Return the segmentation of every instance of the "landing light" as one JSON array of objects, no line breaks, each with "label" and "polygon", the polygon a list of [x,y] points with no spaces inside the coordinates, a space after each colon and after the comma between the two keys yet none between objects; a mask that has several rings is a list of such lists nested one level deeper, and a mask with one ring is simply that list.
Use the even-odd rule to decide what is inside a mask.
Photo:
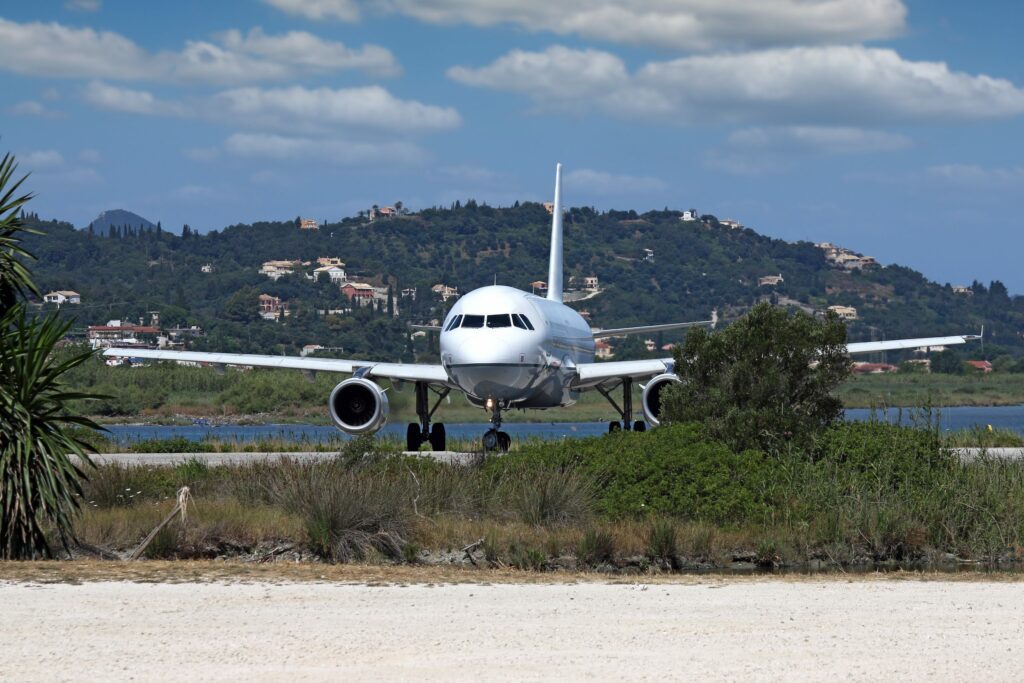
[{"label": "landing light", "polygon": [[492,412],[495,406],[495,402],[494,399],[490,398],[488,398],[485,402],[485,409]]}]

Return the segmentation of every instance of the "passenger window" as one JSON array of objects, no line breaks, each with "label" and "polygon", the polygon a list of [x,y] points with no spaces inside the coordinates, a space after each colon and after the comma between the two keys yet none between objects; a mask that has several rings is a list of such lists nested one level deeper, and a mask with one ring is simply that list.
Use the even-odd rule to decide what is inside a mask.
[{"label": "passenger window", "polygon": [[464,315],[462,322],[461,327],[466,328],[482,328],[484,325],[484,316],[480,315]]},{"label": "passenger window", "polygon": [[526,330],[527,328],[520,315],[521,314],[512,314],[512,319],[514,326],[521,329]]},{"label": "passenger window", "polygon": [[525,324],[527,329],[531,330],[531,331],[535,329],[528,318],[524,315],[523,314],[519,314]]},{"label": "passenger window", "polygon": [[512,327],[511,318],[509,314],[500,314],[498,315],[489,315],[487,318],[487,328],[501,328]]}]

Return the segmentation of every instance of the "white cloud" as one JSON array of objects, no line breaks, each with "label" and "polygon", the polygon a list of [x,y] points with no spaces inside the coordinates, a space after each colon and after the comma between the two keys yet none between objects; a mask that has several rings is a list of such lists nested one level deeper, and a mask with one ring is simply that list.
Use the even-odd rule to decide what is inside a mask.
[{"label": "white cloud", "polygon": [[375,45],[365,45],[357,50],[349,48],[340,42],[328,41],[303,31],[293,31],[279,35],[267,35],[257,26],[244,35],[239,30],[230,30],[219,36],[225,48],[240,53],[266,58],[274,62],[324,72],[351,69],[357,69],[379,76],[392,76],[400,74],[401,70],[393,54],[385,48]]},{"label": "white cloud", "polygon": [[174,115],[182,112],[180,105],[174,102],[161,101],[148,91],[119,87],[96,81],[92,81],[86,86],[83,92],[85,100],[95,107],[108,110],[139,114],[157,114]]},{"label": "white cloud", "polygon": [[44,105],[35,101],[28,100],[17,103],[7,109],[12,115],[52,119],[62,118],[64,114],[58,111],[49,109]]},{"label": "white cloud", "polygon": [[667,184],[658,178],[646,176],[636,176],[624,174],[616,174],[584,168],[571,171],[566,175],[564,180],[567,187],[594,194],[635,194],[661,191],[667,188]]},{"label": "white cloud", "polygon": [[171,192],[171,197],[177,201],[195,203],[200,203],[212,201],[221,197],[220,193],[206,186],[194,185],[186,185],[177,188]]},{"label": "white cloud", "polygon": [[1024,167],[984,167],[973,164],[955,164],[934,165],[926,169],[925,175],[930,180],[952,185],[982,188],[1024,186]]},{"label": "white cloud", "polygon": [[791,126],[787,127],[756,127],[737,130],[729,135],[728,142],[732,147],[771,152],[781,151],[789,153],[818,152],[830,154],[857,154],[890,151],[908,148],[912,143],[908,137],[890,132],[847,127],[809,126]]},{"label": "white cloud", "polygon": [[[207,97],[199,97],[183,102],[161,100],[148,91],[120,87],[94,81],[84,89],[85,99],[97,108],[138,114],[183,116],[207,119],[242,128],[322,135],[351,130],[406,136],[453,129],[461,125],[461,118],[456,109],[425,104],[417,101],[397,98],[381,86],[335,89],[325,87],[313,89],[298,86],[276,89],[249,87],[226,90]],[[205,151],[190,150],[185,155],[198,160],[209,160]]]},{"label": "white cloud", "polygon": [[353,0],[263,0],[268,4],[288,13],[315,20],[331,19],[350,22],[358,19],[360,15],[359,5]]},{"label": "white cloud", "polygon": [[99,11],[102,5],[102,0],[67,0],[64,4],[65,9],[72,11],[94,12]]},{"label": "white cloud", "polygon": [[354,51],[338,42],[324,40],[305,32],[292,32],[279,36],[269,35],[256,28],[244,35],[236,29],[220,34],[220,44],[203,40],[188,41],[180,52],[166,51],[151,53],[118,33],[39,22],[19,23],[0,18],[0,69],[26,75],[117,80],[144,80],[164,82],[192,82],[230,84],[286,79],[309,73],[333,72],[348,69],[362,69],[374,75],[392,75],[400,71],[392,54],[384,48],[371,44]]},{"label": "white cloud", "polygon": [[548,31],[561,35],[575,35],[608,42],[687,51],[779,45],[845,43],[893,37],[903,32],[907,7],[899,0],[633,0],[627,3],[615,0],[488,0],[364,0],[361,4],[353,0],[264,0],[277,8],[315,20],[330,19],[355,22],[361,14],[361,5],[372,11],[403,14],[431,24],[468,24],[476,26],[516,25],[531,31]]},{"label": "white cloud", "polygon": [[102,158],[98,150],[90,148],[84,148],[79,151],[78,160],[84,163],[95,164],[100,162]]},{"label": "white cloud", "polygon": [[285,130],[330,130],[342,128],[355,128],[386,131],[399,134],[410,134],[446,130],[458,127],[462,122],[457,110],[397,98],[380,86],[341,89],[323,88],[310,89],[299,86],[278,89],[264,89],[252,87],[229,90],[215,95],[209,105],[212,115],[249,127],[270,128]]},{"label": "white cloud", "polygon": [[57,101],[60,97],[60,92],[56,88],[50,87],[45,89],[41,92],[40,96],[43,100],[50,101]]},{"label": "white cloud", "polygon": [[410,164],[422,162],[426,153],[417,145],[404,141],[394,141],[378,143],[287,136],[257,133],[235,133],[224,142],[227,153],[242,157],[271,159],[280,161],[323,162],[340,165],[356,165],[376,163],[385,164]]},{"label": "white cloud", "polygon": [[[659,119],[686,125],[706,121],[733,123],[750,121],[812,125],[864,125],[910,121],[965,120],[1007,117],[1024,113],[1024,92],[1008,80],[951,71],[945,63],[907,61],[892,50],[850,45],[777,49],[752,52],[695,56],[646,64],[630,75],[613,67],[618,57],[605,53],[551,47],[543,53],[512,52],[483,68],[453,67],[448,76],[466,84],[527,94],[538,106],[556,109],[589,107],[623,118],[646,120]],[[609,65],[594,75],[584,76],[584,86],[566,85],[548,77],[545,72],[570,74],[576,65],[589,59]]]},{"label": "white cloud", "polygon": [[446,74],[454,80],[467,85],[493,88],[527,95],[543,106],[555,108],[572,108],[575,103],[586,106],[579,98],[599,98],[610,89],[619,88],[628,82],[629,75],[621,59],[609,53],[591,49],[577,50],[553,45],[543,52],[512,51],[487,66],[477,69],[458,66],[449,69]]},{"label": "white cloud", "polygon": [[58,151],[50,149],[51,150],[42,150],[32,151],[18,155],[17,160],[18,164],[29,171],[40,169],[54,168],[63,166],[64,162],[64,158]]}]

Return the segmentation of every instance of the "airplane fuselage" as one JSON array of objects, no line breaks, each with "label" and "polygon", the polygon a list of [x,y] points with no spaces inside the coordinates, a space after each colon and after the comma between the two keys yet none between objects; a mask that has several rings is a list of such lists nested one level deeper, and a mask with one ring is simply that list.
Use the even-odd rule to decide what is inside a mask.
[{"label": "airplane fuselage", "polygon": [[458,300],[445,319],[440,336],[441,362],[451,381],[463,391],[472,403],[483,406],[490,400],[502,407],[547,408],[571,405],[579,394],[571,388],[575,364],[593,362],[595,345],[590,327],[576,311],[561,303],[506,286],[489,286],[472,291]]}]

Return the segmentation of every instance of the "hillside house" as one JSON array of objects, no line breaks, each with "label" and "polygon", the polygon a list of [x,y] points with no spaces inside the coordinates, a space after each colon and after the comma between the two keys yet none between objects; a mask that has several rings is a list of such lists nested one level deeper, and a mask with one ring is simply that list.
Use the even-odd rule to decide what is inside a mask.
[{"label": "hillside house", "polygon": [[346,272],[341,266],[335,265],[325,265],[317,268],[313,271],[313,280],[318,281],[320,276],[325,276],[329,278],[332,283],[343,283],[346,279]]},{"label": "hillside house", "polygon": [[584,290],[594,292],[599,290],[599,281],[597,276],[593,275],[584,277],[584,284],[583,286]]},{"label": "hillside house", "polygon": [[286,275],[294,273],[297,268],[301,267],[302,262],[297,260],[271,260],[263,263],[259,271],[260,274],[268,277],[274,281]]},{"label": "hillside house", "polygon": [[613,347],[606,341],[599,339],[595,341],[595,357],[599,359],[609,359],[614,356]]},{"label": "hillside house", "polygon": [[656,342],[651,339],[645,339],[644,344],[646,351],[651,352],[655,351],[656,347]]},{"label": "hillside house", "polygon": [[535,281],[530,283],[532,293],[537,294],[546,294],[548,289],[547,283],[544,281]]},{"label": "hillside house", "polygon": [[202,273],[209,274],[213,272],[214,268],[212,264],[208,263],[203,265],[200,269]]},{"label": "hillside house", "polygon": [[375,298],[375,287],[366,283],[349,281],[342,285],[340,289],[341,293],[350,301],[354,301],[362,305],[366,305]]},{"label": "hillside house", "polygon": [[259,315],[262,319],[277,321],[283,316],[287,317],[289,314],[287,303],[282,301],[279,297],[275,297],[267,294],[260,294],[258,298]]},{"label": "hillside house", "polygon": [[137,325],[117,320],[110,320],[104,325],[88,326],[86,335],[89,345],[93,349],[116,347],[143,348],[155,348],[157,335],[161,332],[158,327]]},{"label": "hillside house", "polygon": [[643,249],[644,254],[643,259],[644,262],[654,263],[655,259],[654,258],[654,250],[647,248]]},{"label": "hillside house", "polygon": [[551,202],[543,202],[543,206],[549,215],[553,215],[554,208],[554,204]]},{"label": "hillside house", "polygon": [[381,206],[377,207],[373,207],[368,211],[369,220],[372,221],[378,218],[392,218],[399,215],[398,210],[391,206]]},{"label": "hillside house", "polygon": [[413,287],[414,288],[406,288],[402,289],[400,294],[401,298],[408,298],[414,301],[416,300],[417,292],[417,288]]},{"label": "hillside house", "polygon": [[884,363],[854,362],[851,369],[854,374],[888,374],[898,372],[898,367],[895,365]]},{"label": "hillside house", "polygon": [[314,219],[310,219],[304,218],[300,220],[300,224],[299,226],[300,230],[319,230],[319,223]]},{"label": "hillside house", "polygon": [[953,285],[952,288],[953,293],[956,294],[968,296],[974,296],[974,291],[970,287],[959,285]]},{"label": "hillside house", "polygon": [[738,229],[742,229],[744,226],[737,221],[730,219],[724,219],[719,221],[719,224],[723,227],[734,230]]},{"label": "hillside house", "polygon": [[44,296],[44,302],[55,304],[59,306],[66,304],[77,305],[81,303],[81,297],[79,293],[71,290],[58,290],[49,293]]},{"label": "hillside house", "polygon": [[685,210],[680,217],[680,220],[686,222],[694,222],[699,220],[699,213],[696,209],[692,209]]},{"label": "hillside house", "polygon": [[318,257],[316,261],[317,266],[336,266],[343,267],[347,264],[343,263],[340,258],[334,257]]},{"label": "hillside house", "polygon": [[442,301],[446,302],[450,298],[454,298],[459,296],[458,288],[449,286],[441,283],[432,286],[431,291],[436,294],[441,295]]},{"label": "hillside house", "polygon": [[983,374],[988,374],[992,372],[993,368],[991,362],[986,360],[967,360],[965,362],[967,366]]},{"label": "hillside house", "polygon": [[836,314],[840,318],[844,320],[856,320],[858,316],[856,308],[851,306],[833,305],[834,306],[829,306],[827,310]]},{"label": "hillside house", "polygon": [[778,275],[771,275],[760,277],[758,280],[758,286],[776,286],[785,282],[783,276],[780,272]]}]

